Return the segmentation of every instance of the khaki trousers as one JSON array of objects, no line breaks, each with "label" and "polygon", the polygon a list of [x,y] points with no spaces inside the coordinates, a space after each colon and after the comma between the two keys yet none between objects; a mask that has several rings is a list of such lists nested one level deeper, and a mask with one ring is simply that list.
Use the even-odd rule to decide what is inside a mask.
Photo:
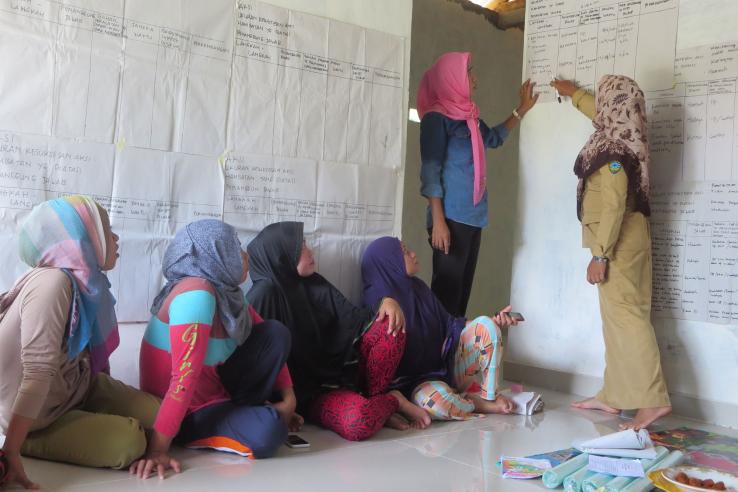
[{"label": "khaki trousers", "polygon": [[152,427],[160,405],[159,399],[116,380],[100,372],[93,382],[86,400],[80,408],[69,411],[45,428],[29,433],[21,449],[21,453],[25,456],[92,467],[124,468],[145,453],[147,442],[144,430]]}]

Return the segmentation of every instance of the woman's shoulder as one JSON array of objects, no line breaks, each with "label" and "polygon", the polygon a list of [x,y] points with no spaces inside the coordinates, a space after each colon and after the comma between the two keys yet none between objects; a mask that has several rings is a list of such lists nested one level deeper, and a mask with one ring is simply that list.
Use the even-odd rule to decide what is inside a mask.
[{"label": "woman's shoulder", "polygon": [[41,289],[60,296],[65,295],[70,297],[72,290],[72,282],[69,276],[62,269],[50,267],[39,267],[32,270],[28,275],[23,291],[36,290]]},{"label": "woman's shoulder", "polygon": [[256,302],[260,299],[271,297],[279,294],[281,290],[277,284],[270,279],[262,279],[253,283],[246,295],[247,299],[252,303]]},{"label": "woman's shoulder", "polygon": [[596,145],[595,154],[591,162],[590,168],[598,169],[609,164],[614,161],[626,166],[631,165],[638,165],[639,161],[637,157],[629,147],[625,143],[618,139],[610,138],[606,138],[599,141]]},{"label": "woman's shoulder", "polygon": [[73,295],[73,286],[72,281],[68,275],[62,270],[58,268],[46,267],[40,267],[34,269],[28,273],[25,279],[20,281],[25,282],[19,291],[18,298],[21,303],[21,309],[29,309],[32,311],[43,310],[55,305],[62,306],[68,306],[71,304]]},{"label": "woman's shoulder", "polygon": [[183,296],[189,297],[195,294],[201,294],[207,297],[215,297],[216,289],[211,282],[203,278],[197,277],[185,277],[179,281],[169,294],[168,298],[171,301],[178,297]]}]

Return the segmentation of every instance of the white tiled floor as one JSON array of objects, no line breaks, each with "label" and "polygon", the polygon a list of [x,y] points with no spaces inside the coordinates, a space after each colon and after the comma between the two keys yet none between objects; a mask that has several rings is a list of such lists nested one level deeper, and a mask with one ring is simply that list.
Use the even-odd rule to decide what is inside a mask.
[{"label": "white tiled floor", "polygon": [[[330,432],[309,426],[300,434],[312,444],[310,450],[291,450],[286,447],[273,459],[253,461],[218,452],[200,452],[178,449],[174,454],[183,461],[184,471],[162,481],[155,477],[144,481],[131,478],[124,472],[89,469],[29,459],[25,461],[27,474],[49,491],[119,492],[137,490],[186,491],[344,491],[382,490],[393,491],[526,491],[545,490],[539,481],[503,480],[495,464],[500,455],[522,456],[569,447],[572,439],[592,437],[617,430],[617,419],[600,413],[571,410],[568,405],[576,397],[543,390],[547,411],[534,417],[494,416],[467,422],[437,422],[424,431],[401,432],[385,429],[369,441],[358,443],[348,442]],[[686,425],[738,437],[738,431],[672,417],[661,422],[658,429]]]}]

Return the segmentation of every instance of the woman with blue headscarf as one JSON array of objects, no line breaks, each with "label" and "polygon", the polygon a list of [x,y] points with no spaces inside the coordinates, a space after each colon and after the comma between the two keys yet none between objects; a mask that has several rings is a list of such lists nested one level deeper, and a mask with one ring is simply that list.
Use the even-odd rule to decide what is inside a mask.
[{"label": "woman with blue headscarf", "polygon": [[[162,271],[168,281],[154,301],[151,310],[152,315],[143,339],[140,356],[141,388],[164,399],[154,425],[154,436],[146,457],[131,466],[131,472],[146,478],[155,466],[161,477],[168,466],[177,469],[179,465],[167,453],[173,439],[188,447],[217,449],[255,458],[265,458],[273,455],[286,438],[288,424],[292,423],[296,401],[285,363],[290,350],[290,334],[284,325],[275,321],[264,321],[247,302],[239,286],[245,281],[248,271],[248,259],[233,227],[219,220],[207,219],[191,223],[178,232],[165,252]],[[275,390],[281,393],[281,401],[272,405],[265,404]]]},{"label": "woman with blue headscarf", "polygon": [[160,402],[152,396],[120,383],[107,375],[109,357],[118,344],[118,330],[110,284],[104,272],[113,269],[117,261],[118,237],[112,232],[107,212],[88,196],[69,196],[38,204],[21,224],[18,233],[21,259],[32,268],[7,292],[0,295],[0,432],[6,436],[0,455],[8,466],[0,468],[0,484],[14,482],[28,488],[38,488],[25,474],[20,455],[95,467],[124,468],[145,452],[147,444],[144,428],[151,428]]}]

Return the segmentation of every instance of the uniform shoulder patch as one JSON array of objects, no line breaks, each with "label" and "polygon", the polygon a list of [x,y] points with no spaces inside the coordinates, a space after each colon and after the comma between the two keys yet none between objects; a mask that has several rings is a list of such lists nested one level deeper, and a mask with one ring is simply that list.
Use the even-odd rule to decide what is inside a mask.
[{"label": "uniform shoulder patch", "polygon": [[622,164],[618,161],[611,161],[608,166],[608,168],[611,174],[616,174],[621,171],[622,167]]}]

